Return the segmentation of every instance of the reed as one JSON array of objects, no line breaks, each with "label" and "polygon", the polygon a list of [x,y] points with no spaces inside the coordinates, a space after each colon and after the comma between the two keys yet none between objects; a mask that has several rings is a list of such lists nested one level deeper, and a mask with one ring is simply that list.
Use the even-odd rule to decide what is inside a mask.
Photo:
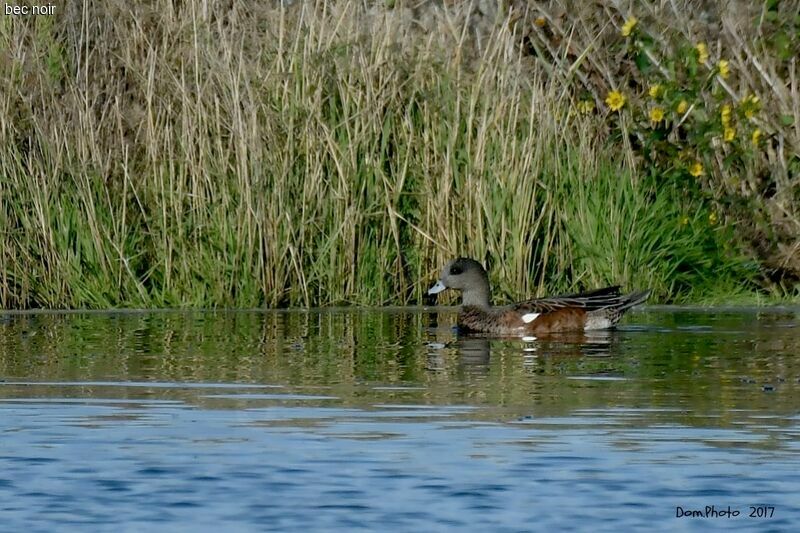
[{"label": "reed", "polygon": [[287,7],[252,2],[87,2],[64,5],[56,18],[3,18],[0,34],[0,302],[3,308],[215,307],[369,305],[417,303],[440,267],[451,255],[469,255],[488,261],[499,300],[608,283],[654,287],[659,301],[688,299],[753,282],[756,269],[727,227],[709,227],[710,200],[643,175],[630,150],[610,150],[606,122],[576,115],[570,78],[555,76],[522,52],[515,12],[498,12],[483,39],[474,38],[471,18],[437,17],[435,31],[421,32],[408,22],[412,8],[379,9],[361,2],[299,2]]}]

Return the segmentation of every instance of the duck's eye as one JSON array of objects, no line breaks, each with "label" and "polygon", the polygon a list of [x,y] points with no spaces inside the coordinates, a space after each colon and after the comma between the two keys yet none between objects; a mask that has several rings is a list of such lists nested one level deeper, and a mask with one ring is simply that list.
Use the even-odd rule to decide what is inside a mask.
[{"label": "duck's eye", "polygon": [[450,270],[449,274],[452,275],[459,275],[464,271],[461,267],[457,265],[453,265]]}]

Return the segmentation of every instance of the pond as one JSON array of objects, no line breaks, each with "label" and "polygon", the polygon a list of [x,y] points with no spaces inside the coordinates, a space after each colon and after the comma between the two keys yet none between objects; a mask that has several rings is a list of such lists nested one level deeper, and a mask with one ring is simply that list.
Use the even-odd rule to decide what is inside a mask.
[{"label": "pond", "polygon": [[514,531],[562,527],[606,531],[638,529],[702,530],[719,529],[788,530],[800,521],[800,309],[688,309],[651,307],[629,313],[617,331],[527,341],[458,336],[454,330],[455,308],[410,308],[373,310],[42,313],[0,315],[0,516],[7,530],[29,531],[254,530],[466,530]]}]

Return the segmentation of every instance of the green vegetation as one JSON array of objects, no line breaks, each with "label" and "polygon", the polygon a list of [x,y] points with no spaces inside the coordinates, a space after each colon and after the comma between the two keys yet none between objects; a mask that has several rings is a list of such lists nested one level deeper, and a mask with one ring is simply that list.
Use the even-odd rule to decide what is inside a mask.
[{"label": "green vegetation", "polygon": [[[529,12],[508,1],[482,12],[464,1],[445,12],[413,3],[297,2],[284,8],[241,1],[200,3],[158,0],[147,5],[88,1],[64,6],[56,17],[0,18],[0,254],[0,306],[4,308],[66,308],[376,304],[417,302],[447,257],[466,254],[486,261],[501,300],[618,282],[630,288],[653,286],[656,301],[691,301],[759,295],[797,297],[800,262],[800,96],[794,83],[800,19],[780,16],[770,1],[752,13],[740,9],[734,21],[712,12],[715,40],[690,17],[704,14],[683,1],[682,19],[644,5],[636,23],[610,6],[562,10],[558,1]],[[707,42],[705,63],[696,45]]]}]

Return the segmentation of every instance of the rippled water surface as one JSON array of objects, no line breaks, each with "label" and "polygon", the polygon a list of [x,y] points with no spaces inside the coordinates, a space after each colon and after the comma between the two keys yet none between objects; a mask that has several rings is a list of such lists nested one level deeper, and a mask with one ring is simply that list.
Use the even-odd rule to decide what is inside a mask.
[{"label": "rippled water surface", "polygon": [[0,520],[7,531],[199,531],[318,530],[513,531],[563,528],[599,531],[740,529],[790,531],[800,524],[800,309],[708,311],[652,308],[629,314],[620,330],[590,337],[575,335],[529,341],[462,337],[453,332],[454,310],[395,309],[378,311],[85,313],[0,315]]}]

